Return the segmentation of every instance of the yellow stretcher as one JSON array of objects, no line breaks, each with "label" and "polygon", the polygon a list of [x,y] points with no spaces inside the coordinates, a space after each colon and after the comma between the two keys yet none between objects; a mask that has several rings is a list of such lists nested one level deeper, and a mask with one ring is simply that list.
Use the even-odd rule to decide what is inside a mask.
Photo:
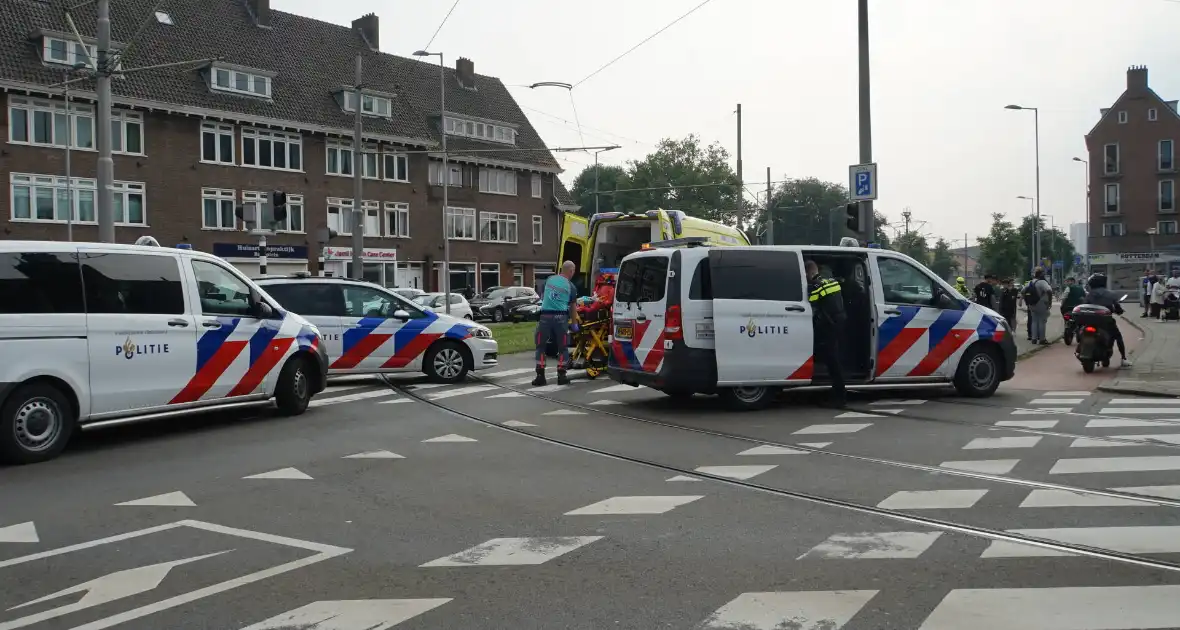
[{"label": "yellow stretcher", "polygon": [[572,337],[571,366],[575,369],[585,369],[588,377],[593,379],[600,375],[606,368],[609,352],[607,344],[610,332],[611,308],[601,308],[588,314],[577,313],[579,329]]}]

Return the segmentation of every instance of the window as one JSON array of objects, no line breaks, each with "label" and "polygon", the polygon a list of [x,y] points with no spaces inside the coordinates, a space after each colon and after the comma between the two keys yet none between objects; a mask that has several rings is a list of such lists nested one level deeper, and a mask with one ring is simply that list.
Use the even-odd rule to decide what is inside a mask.
[{"label": "window", "polygon": [[[269,201],[269,194],[261,192],[242,191],[242,201],[243,215],[246,220],[257,222],[260,218],[258,212],[263,205]],[[255,227],[262,227],[256,225]]]},{"label": "window", "polygon": [[382,155],[384,165],[384,179],[392,181],[409,182],[408,165],[408,156],[404,154],[394,154],[386,153]]},{"label": "window", "polygon": [[270,77],[243,71],[214,66],[211,71],[211,87],[215,90],[266,98],[270,98],[272,85]]},{"label": "window", "polygon": [[466,208],[448,207],[446,213],[446,237],[450,239],[467,240],[475,240],[476,228],[476,212],[474,208]]},{"label": "window", "polygon": [[398,202],[386,202],[384,206],[386,217],[386,236],[398,238],[410,238],[409,215],[409,204]]},{"label": "window", "polygon": [[1171,220],[1173,221],[1161,221],[1157,223],[1157,233],[1160,235],[1177,235],[1177,221]]},{"label": "window", "polygon": [[524,274],[524,269],[523,265],[517,264],[512,265],[513,280],[512,281],[514,286],[523,286]]},{"label": "window", "polygon": [[235,194],[233,190],[206,188],[202,188],[202,229],[236,230],[239,225],[235,215]]},{"label": "window", "polygon": [[328,206],[327,213],[327,227],[341,235],[350,235],[352,230],[352,215],[353,205],[351,199],[331,198],[330,196],[327,201]]},{"label": "window", "polygon": [[[362,115],[385,117],[391,117],[392,113],[392,103],[391,99],[384,97],[365,94],[362,91],[361,100],[362,105],[361,109]],[[355,91],[342,91],[344,104],[343,109],[349,112],[355,112]]]},{"label": "window", "polygon": [[447,134],[458,136],[475,138],[488,141],[509,144],[515,144],[516,130],[508,126],[460,119],[447,116],[444,121],[444,127]]},{"label": "window", "polygon": [[54,313],[75,314],[84,313],[83,289],[78,261],[74,254],[42,252],[0,253],[0,295],[5,296],[0,301],[0,314],[50,314]]},{"label": "window", "polygon": [[[882,281],[885,303],[932,307],[937,306],[939,288],[935,281],[928,275],[909,263],[901,260],[889,258],[878,258],[878,268]],[[720,282],[714,288],[715,292],[720,291]]]},{"label": "window", "polygon": [[10,177],[11,187],[11,220],[16,221],[27,221],[64,223],[71,218],[70,208],[73,207],[72,220],[79,223],[96,223],[95,197],[97,188],[96,180],[75,178],[68,187],[66,178],[31,174],[12,173]]},{"label": "window", "polygon": [[496,169],[481,169],[479,175],[479,192],[509,195],[515,196],[517,193],[516,173],[512,171]]},{"label": "window", "polygon": [[327,144],[327,165],[326,170],[327,174],[347,176],[352,176],[353,172],[353,166],[352,143],[344,141],[329,141]]},{"label": "window", "polygon": [[139,113],[123,111],[112,111],[111,131],[112,147],[112,152],[138,155],[143,155],[143,117]]},{"label": "window", "polygon": [[201,161],[210,163],[235,164],[234,139],[234,126],[209,122],[205,122],[201,124],[202,144],[202,150]]},{"label": "window", "polygon": [[1104,223],[1102,227],[1102,232],[1103,236],[1112,237],[1119,237],[1125,235],[1125,231],[1122,223]]},{"label": "window", "polygon": [[251,289],[243,280],[220,265],[202,260],[192,260],[191,264],[197,283],[202,315],[224,315],[246,317],[253,317],[255,313],[251,299]]},{"label": "window", "polygon": [[486,242],[517,243],[517,215],[509,213],[480,212],[480,240]]},{"label": "window", "polygon": [[1128,113],[1125,111],[1118,111],[1118,124],[1124,124],[1128,122]]},{"label": "window", "polygon": [[43,49],[42,53],[44,62],[63,65],[73,67],[81,64],[88,68],[93,69],[97,56],[97,50],[94,44],[85,44],[74,41],[68,41],[57,37],[45,36],[43,40]]},{"label": "window", "polygon": [[697,265],[690,284],[689,295],[689,299],[694,300],[710,300],[713,298],[711,276],[709,262],[708,258],[703,258]]},{"label": "window", "polygon": [[1119,183],[1105,184],[1105,201],[1104,214],[1115,214],[1119,212],[1120,208],[1120,196]]},{"label": "window", "polygon": [[141,183],[113,182],[114,219],[115,225],[135,225],[146,226],[145,193],[145,185]]},{"label": "window", "polygon": [[667,281],[667,274],[669,258],[661,256],[652,256],[632,259],[626,262],[621,270],[617,285],[616,302],[656,302],[664,299]]},{"label": "window", "polygon": [[480,287],[485,291],[492,287],[500,286],[500,267],[499,263],[481,263],[479,266],[480,280]]},{"label": "window", "polygon": [[[429,183],[432,185],[442,185],[444,178],[444,164],[441,162],[431,162],[429,168]],[[459,187],[463,185],[461,166],[451,163],[446,165],[446,170],[449,174],[449,185]]]},{"label": "window", "polygon": [[[715,299],[791,301],[797,302],[805,300],[799,253],[764,250],[728,252],[710,252],[711,275],[716,276],[713,286]],[[628,261],[620,271],[619,290],[623,287],[623,276],[627,271]],[[666,272],[660,273],[661,287],[665,280]],[[662,269],[666,271],[667,259],[663,259]],[[640,258],[635,260],[656,260],[656,258]]]},{"label": "window", "polygon": [[1108,175],[1118,174],[1120,171],[1120,157],[1119,146],[1116,142],[1104,145],[1104,157],[1105,164],[1104,169],[1104,173]]},{"label": "window", "polygon": [[1175,203],[1175,180],[1163,180],[1159,182],[1159,212],[1175,212],[1176,208]]},{"label": "window", "polygon": [[540,174],[531,174],[531,194],[532,198],[542,198],[542,179]]},{"label": "window", "polygon": [[555,267],[552,265],[534,265],[534,285],[539,288],[544,286],[544,283],[547,281],[548,277],[555,274]]},{"label": "window", "polygon": [[177,259],[171,255],[133,254],[102,254],[93,253],[81,255],[81,267],[87,311],[91,314],[155,314],[180,315],[185,313],[184,295]]},{"label": "window", "polygon": [[381,214],[379,201],[363,201],[362,206],[365,215],[364,222],[364,235],[376,237],[382,235],[381,224]]},{"label": "window", "polygon": [[301,135],[250,128],[243,128],[241,132],[242,138],[242,165],[271,169],[300,171],[302,167],[301,150]]},{"label": "window", "polygon": [[1160,140],[1158,143],[1158,170],[1163,171],[1172,171],[1174,168],[1174,149],[1172,140]]},{"label": "window", "polygon": [[368,317],[389,317],[393,311],[403,306],[394,303],[393,298],[388,294],[373,288],[349,284],[341,287],[345,302],[345,317],[363,318]]},{"label": "window", "polygon": [[14,97],[9,98],[9,140],[13,143],[66,147],[68,143],[72,148],[90,150],[95,148],[94,120],[94,108],[85,104],[69,103],[67,116],[67,104],[62,102]]},{"label": "window", "polygon": [[1158,118],[1158,112],[1156,108],[1149,108],[1148,111],[1148,121],[1156,121]]},{"label": "window", "polygon": [[379,178],[378,170],[381,157],[375,145],[367,144],[363,148],[362,154],[360,158],[362,166],[362,175],[364,178],[377,179]]},{"label": "window", "polygon": [[302,195],[297,195],[287,194],[286,203],[287,215],[284,221],[278,223],[275,229],[278,232],[301,233],[305,233],[304,210],[304,203]]},{"label": "window", "polygon": [[532,244],[537,245],[541,245],[543,240],[543,216],[539,215],[533,215],[531,224],[532,228]]},{"label": "window", "polygon": [[269,284],[264,287],[267,294],[279,302],[285,309],[306,316],[344,316],[343,297],[338,286],[334,284],[315,282],[299,282],[291,283]]}]

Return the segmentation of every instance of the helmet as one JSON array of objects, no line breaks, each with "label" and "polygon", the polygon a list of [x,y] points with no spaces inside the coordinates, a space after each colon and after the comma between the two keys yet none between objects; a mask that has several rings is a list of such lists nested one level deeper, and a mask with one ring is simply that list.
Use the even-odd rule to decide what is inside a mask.
[{"label": "helmet", "polygon": [[1091,289],[1106,288],[1107,280],[1106,276],[1101,273],[1094,273],[1089,278],[1087,282]]},{"label": "helmet", "polygon": [[964,278],[960,276],[956,278],[956,282],[959,283],[965,283],[965,282]]}]

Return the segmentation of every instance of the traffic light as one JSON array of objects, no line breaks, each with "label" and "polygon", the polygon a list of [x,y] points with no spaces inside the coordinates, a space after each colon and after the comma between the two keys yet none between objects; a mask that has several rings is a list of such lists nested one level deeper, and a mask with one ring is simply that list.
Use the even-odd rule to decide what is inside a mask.
[{"label": "traffic light", "polygon": [[272,210],[272,216],[271,218],[274,223],[280,223],[285,221],[287,216],[287,209],[286,204],[287,200],[286,195],[283,191],[275,190],[271,194]]},{"label": "traffic light", "polygon": [[849,231],[860,232],[862,228],[860,213],[860,207],[859,203],[851,203],[846,206],[846,225]]}]

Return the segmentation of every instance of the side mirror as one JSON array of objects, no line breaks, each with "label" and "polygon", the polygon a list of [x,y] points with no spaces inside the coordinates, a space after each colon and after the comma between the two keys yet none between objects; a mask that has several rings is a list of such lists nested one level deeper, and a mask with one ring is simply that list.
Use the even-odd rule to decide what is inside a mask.
[{"label": "side mirror", "polygon": [[410,314],[406,311],[402,309],[398,309],[393,312],[392,318],[397,319],[402,321],[406,321],[410,319]]},{"label": "side mirror", "polygon": [[1120,303],[1124,301],[1128,295],[1124,294],[1121,297],[1120,295],[1119,301]]},{"label": "side mirror", "polygon": [[259,300],[255,304],[254,310],[258,318],[263,319],[270,319],[275,315],[275,311],[270,305],[263,301]]},{"label": "side mirror", "polygon": [[938,292],[934,299],[934,304],[936,308],[947,310],[961,310],[962,306],[961,301],[953,297],[942,291],[938,291]]}]

